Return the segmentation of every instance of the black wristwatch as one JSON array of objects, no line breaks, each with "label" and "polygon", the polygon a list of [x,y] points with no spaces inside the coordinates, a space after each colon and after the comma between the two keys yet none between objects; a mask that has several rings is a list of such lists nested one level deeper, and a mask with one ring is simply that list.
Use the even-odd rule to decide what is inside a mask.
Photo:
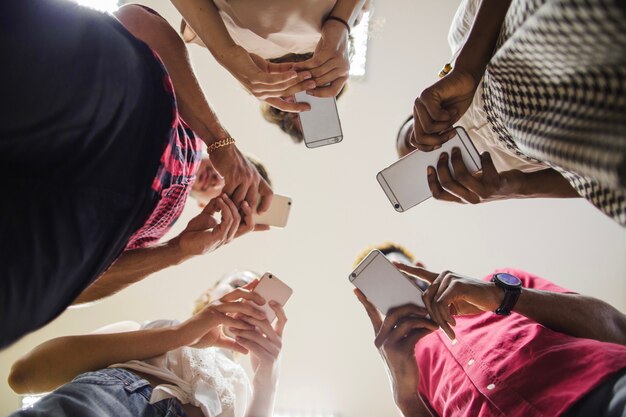
[{"label": "black wristwatch", "polygon": [[491,280],[498,287],[504,290],[504,298],[502,304],[495,310],[495,314],[506,316],[510,314],[520,296],[522,287],[522,281],[517,277],[513,275],[505,273],[494,274]]}]

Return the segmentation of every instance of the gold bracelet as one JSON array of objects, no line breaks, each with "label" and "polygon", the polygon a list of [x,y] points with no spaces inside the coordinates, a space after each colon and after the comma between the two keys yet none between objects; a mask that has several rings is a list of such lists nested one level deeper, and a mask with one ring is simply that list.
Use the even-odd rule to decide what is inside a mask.
[{"label": "gold bracelet", "polygon": [[451,64],[450,63],[446,63],[445,65],[439,73],[439,78],[442,78],[449,74],[452,70],[453,68]]},{"label": "gold bracelet", "polygon": [[207,147],[207,153],[210,154],[217,150],[218,149],[235,143],[235,139],[229,136],[229,137],[222,139],[219,140],[213,143]]}]

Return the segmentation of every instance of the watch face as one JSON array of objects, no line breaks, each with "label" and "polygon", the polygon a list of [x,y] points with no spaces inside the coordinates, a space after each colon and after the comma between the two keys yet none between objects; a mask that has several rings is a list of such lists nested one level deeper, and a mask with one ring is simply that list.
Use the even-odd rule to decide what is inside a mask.
[{"label": "watch face", "polygon": [[496,275],[496,276],[498,280],[507,285],[515,287],[521,285],[521,280],[517,277],[513,275],[505,273],[500,273]]}]

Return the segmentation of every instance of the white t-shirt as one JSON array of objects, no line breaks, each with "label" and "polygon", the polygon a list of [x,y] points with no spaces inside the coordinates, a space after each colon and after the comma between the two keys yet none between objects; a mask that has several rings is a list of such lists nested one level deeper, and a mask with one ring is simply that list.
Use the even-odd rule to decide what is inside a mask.
[{"label": "white t-shirt", "polygon": [[[466,112],[456,124],[465,129],[480,153],[489,152],[498,171],[516,169],[526,172],[530,172],[548,168],[545,164],[531,162],[507,149],[498,138],[497,134],[493,131],[487,119],[482,96],[483,84],[481,80],[470,106]],[[480,6],[481,0],[462,0],[453,19],[448,36],[448,41],[452,54],[451,63],[455,60],[468,37],[475,17]]]},{"label": "white t-shirt", "polygon": [[[156,357],[144,360],[133,360],[123,363],[114,364],[108,367],[130,369],[154,376],[169,383],[154,387],[150,400],[151,404],[172,397],[176,398],[183,404],[191,404],[201,409],[205,417],[243,417],[247,409],[249,399],[252,393],[249,380],[243,368],[233,360],[232,352],[217,348],[198,349],[187,347],[181,347]],[[178,321],[166,320],[159,320],[140,325],[134,322],[121,322],[101,328],[94,333],[106,333],[175,326]]]},{"label": "white t-shirt", "polygon": [[[319,41],[323,20],[329,15],[337,0],[311,0],[305,1],[295,0],[213,0],[230,35],[237,44],[241,46],[249,52],[254,53],[265,59],[277,58],[290,53],[304,53],[313,52]],[[188,24],[182,34],[186,42],[193,42],[204,45]]]}]

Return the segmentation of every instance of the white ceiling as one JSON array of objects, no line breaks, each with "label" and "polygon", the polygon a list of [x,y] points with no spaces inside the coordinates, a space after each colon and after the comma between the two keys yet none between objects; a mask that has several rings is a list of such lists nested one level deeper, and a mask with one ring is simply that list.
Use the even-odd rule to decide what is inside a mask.
[{"label": "white ceiling", "polygon": [[[11,362],[41,341],[61,335],[85,332],[111,322],[130,319],[139,321],[162,318],[186,318],[197,295],[230,269],[245,268],[262,271],[270,270],[293,287],[294,295],[286,308],[290,319],[285,335],[281,382],[276,403],[279,409],[335,412],[344,417],[374,417],[396,415],[386,375],[373,345],[369,320],[353,295],[347,278],[356,255],[367,245],[392,240],[410,247],[427,265],[436,270],[449,269],[480,277],[498,267],[509,266],[527,269],[574,290],[594,295],[626,311],[626,258],[626,233],[583,200],[545,200],[500,202],[477,206],[459,206],[430,200],[404,214],[395,213],[379,187],[374,175],[395,159],[394,141],[397,128],[410,112],[414,97],[434,79],[449,55],[446,39],[448,26],[458,2],[451,0],[399,0],[375,3],[366,78],[353,83],[339,104],[345,140],[340,144],[312,150],[292,144],[290,140],[259,116],[255,99],[247,95],[227,72],[217,65],[206,50],[191,46],[191,57],[199,79],[222,122],[238,141],[239,147],[265,161],[278,193],[291,196],[294,202],[288,228],[244,237],[214,253],[162,272],[93,307],[69,311],[43,329],[31,335],[0,354],[0,376],[5,382]],[[18,401],[4,382],[0,386],[0,414],[6,414],[18,406]],[[179,17],[169,1],[155,0],[147,2],[178,27]],[[198,211],[191,201],[170,236],[177,234]]]}]

